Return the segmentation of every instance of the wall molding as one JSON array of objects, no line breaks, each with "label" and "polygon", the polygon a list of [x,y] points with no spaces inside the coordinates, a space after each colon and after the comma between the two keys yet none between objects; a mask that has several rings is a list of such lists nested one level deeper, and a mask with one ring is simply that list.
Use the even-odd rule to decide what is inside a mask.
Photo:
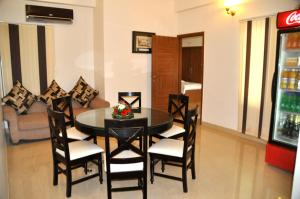
[{"label": "wall molding", "polygon": [[260,139],[259,139],[256,137],[249,135],[243,134],[240,132],[236,130],[224,127],[210,123],[202,121],[202,125],[205,128],[213,129],[217,131],[221,131],[228,134],[241,138],[242,138],[248,141],[257,143],[265,146],[267,143],[267,141]]}]

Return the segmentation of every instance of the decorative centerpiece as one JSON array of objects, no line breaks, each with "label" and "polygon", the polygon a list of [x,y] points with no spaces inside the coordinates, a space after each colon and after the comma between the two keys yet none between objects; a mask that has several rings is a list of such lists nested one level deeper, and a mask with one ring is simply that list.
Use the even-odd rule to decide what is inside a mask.
[{"label": "decorative centerpiece", "polygon": [[134,115],[129,105],[121,101],[118,105],[114,106],[113,109],[112,117],[116,119],[130,119],[134,117]]}]

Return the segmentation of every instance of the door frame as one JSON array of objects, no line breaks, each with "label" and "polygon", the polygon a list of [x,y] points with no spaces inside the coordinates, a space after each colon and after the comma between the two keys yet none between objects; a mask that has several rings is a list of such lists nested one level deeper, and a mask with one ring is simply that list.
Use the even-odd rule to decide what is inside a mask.
[{"label": "door frame", "polygon": [[179,91],[177,92],[181,93],[180,89],[181,87],[182,69],[182,39],[185,38],[200,36],[204,37],[203,38],[203,42],[202,59],[202,72],[201,76],[202,82],[201,81],[202,88],[200,92],[201,92],[201,98],[200,96],[201,101],[200,108],[200,114],[199,112],[200,117],[199,120],[201,125],[202,121],[203,98],[203,94],[204,84],[203,86],[204,78],[204,52],[205,36],[204,32],[195,32],[193,33],[189,33],[185,34],[177,35],[177,37],[179,40],[179,68],[178,79],[181,80],[177,82],[179,82],[178,88],[179,86]]}]

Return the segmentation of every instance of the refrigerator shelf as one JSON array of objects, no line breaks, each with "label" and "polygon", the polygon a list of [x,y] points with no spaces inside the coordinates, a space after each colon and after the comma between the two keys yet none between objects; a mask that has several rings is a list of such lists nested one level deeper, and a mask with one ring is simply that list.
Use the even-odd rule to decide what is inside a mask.
[{"label": "refrigerator shelf", "polygon": [[278,141],[286,143],[293,145],[296,145],[297,147],[298,137],[296,137],[296,136],[292,138],[293,137],[287,137],[289,136],[285,135],[281,132],[279,135],[278,133],[275,140]]},{"label": "refrigerator shelf", "polygon": [[281,66],[282,69],[289,69],[287,70],[298,69],[299,71],[300,67],[300,66],[295,67],[287,66]]},{"label": "refrigerator shelf", "polygon": [[290,52],[293,53],[300,53],[300,48],[294,49],[287,49],[287,48],[283,50],[288,53]]},{"label": "refrigerator shelf", "polygon": [[281,91],[287,92],[291,92],[300,93],[300,90],[290,89],[281,89]]},{"label": "refrigerator shelf", "polygon": [[280,110],[282,113],[292,115],[300,115],[300,113],[298,112],[294,112],[288,111]]}]

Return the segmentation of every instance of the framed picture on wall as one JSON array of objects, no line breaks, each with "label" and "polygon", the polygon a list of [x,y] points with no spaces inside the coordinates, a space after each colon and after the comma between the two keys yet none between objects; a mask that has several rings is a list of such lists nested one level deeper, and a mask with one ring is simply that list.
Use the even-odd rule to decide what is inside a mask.
[{"label": "framed picture on wall", "polygon": [[152,36],[156,34],[155,33],[145,32],[133,31],[132,34],[132,53],[150,53],[152,52],[151,47],[152,49]]}]

